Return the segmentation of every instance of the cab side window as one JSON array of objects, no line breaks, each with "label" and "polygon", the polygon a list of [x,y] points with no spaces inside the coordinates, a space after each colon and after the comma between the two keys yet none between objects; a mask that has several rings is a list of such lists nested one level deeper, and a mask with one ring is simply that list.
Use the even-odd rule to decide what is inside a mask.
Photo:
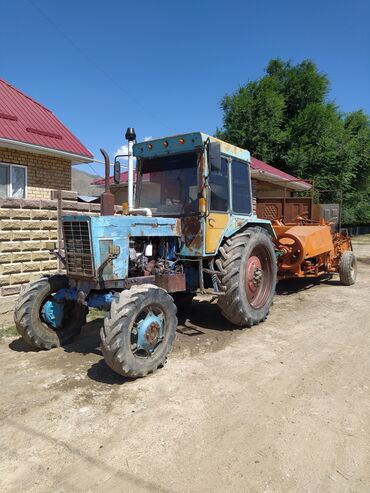
[{"label": "cab side window", "polygon": [[249,172],[250,174],[249,165],[246,163],[233,159],[231,171],[232,175],[232,196],[233,212],[237,213],[246,214],[251,214],[251,200],[250,177]]},{"label": "cab side window", "polygon": [[209,185],[211,190],[210,211],[216,211],[225,212],[229,210],[229,191],[228,168],[228,162],[225,158],[221,158],[221,170],[211,169],[210,172]]}]

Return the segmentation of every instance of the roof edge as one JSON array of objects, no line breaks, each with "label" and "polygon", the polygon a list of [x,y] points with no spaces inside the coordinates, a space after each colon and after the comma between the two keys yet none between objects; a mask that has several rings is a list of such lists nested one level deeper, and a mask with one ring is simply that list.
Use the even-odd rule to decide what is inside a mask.
[{"label": "roof edge", "polygon": [[94,157],[92,154],[91,157],[72,153],[65,151],[47,147],[41,146],[35,144],[19,141],[14,140],[0,137],[0,147],[7,147],[16,149],[21,150],[27,150],[28,152],[32,152],[44,154],[49,154],[70,159],[74,162],[86,163],[94,161]]},{"label": "roof edge", "polygon": [[[251,176],[258,178],[262,181],[269,181],[267,182],[283,185],[290,189],[297,190],[310,190],[312,187],[312,185],[305,181],[301,179],[297,178],[289,180],[278,176],[270,172],[261,169],[251,168]],[[265,180],[263,177],[269,178]]]}]

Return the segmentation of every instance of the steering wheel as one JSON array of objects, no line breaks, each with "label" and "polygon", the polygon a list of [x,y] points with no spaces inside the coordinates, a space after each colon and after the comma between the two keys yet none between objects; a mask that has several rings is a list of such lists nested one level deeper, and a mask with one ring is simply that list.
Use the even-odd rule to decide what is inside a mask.
[{"label": "steering wheel", "polygon": [[274,241],[278,248],[284,251],[283,255],[280,257],[279,268],[282,270],[293,270],[301,264],[304,258],[304,250],[303,245],[299,238],[289,233],[283,233],[277,236],[277,239]]}]

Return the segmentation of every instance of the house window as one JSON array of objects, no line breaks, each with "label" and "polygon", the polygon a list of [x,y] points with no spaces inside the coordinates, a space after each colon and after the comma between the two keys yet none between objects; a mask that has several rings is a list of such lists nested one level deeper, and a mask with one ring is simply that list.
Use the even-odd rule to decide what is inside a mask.
[{"label": "house window", "polygon": [[27,168],[24,166],[15,165],[11,164],[0,163],[0,198],[26,198],[27,174]]}]

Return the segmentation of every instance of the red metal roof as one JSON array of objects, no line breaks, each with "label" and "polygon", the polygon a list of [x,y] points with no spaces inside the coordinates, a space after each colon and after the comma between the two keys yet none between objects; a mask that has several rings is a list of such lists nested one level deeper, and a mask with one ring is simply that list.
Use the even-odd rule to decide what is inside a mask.
[{"label": "red metal roof", "polygon": [[93,158],[92,154],[54,115],[52,112],[5,81],[0,79],[0,138],[30,144],[89,158]]},{"label": "red metal roof", "polygon": [[[128,173],[127,171],[120,173],[120,183],[126,183],[128,180]],[[101,178],[92,182],[91,185],[105,185],[105,178]],[[115,177],[111,176],[109,178],[109,184],[112,185],[114,184],[114,178]],[[146,180],[144,181],[148,181],[149,179],[150,173],[146,175]],[[134,179],[136,179],[136,173],[134,169]]]},{"label": "red metal roof", "polygon": [[311,188],[311,184],[291,175],[288,174],[268,164],[253,157],[251,157],[251,168],[255,170],[260,170],[264,172],[268,173],[285,182],[294,182],[301,185],[306,188]]}]

